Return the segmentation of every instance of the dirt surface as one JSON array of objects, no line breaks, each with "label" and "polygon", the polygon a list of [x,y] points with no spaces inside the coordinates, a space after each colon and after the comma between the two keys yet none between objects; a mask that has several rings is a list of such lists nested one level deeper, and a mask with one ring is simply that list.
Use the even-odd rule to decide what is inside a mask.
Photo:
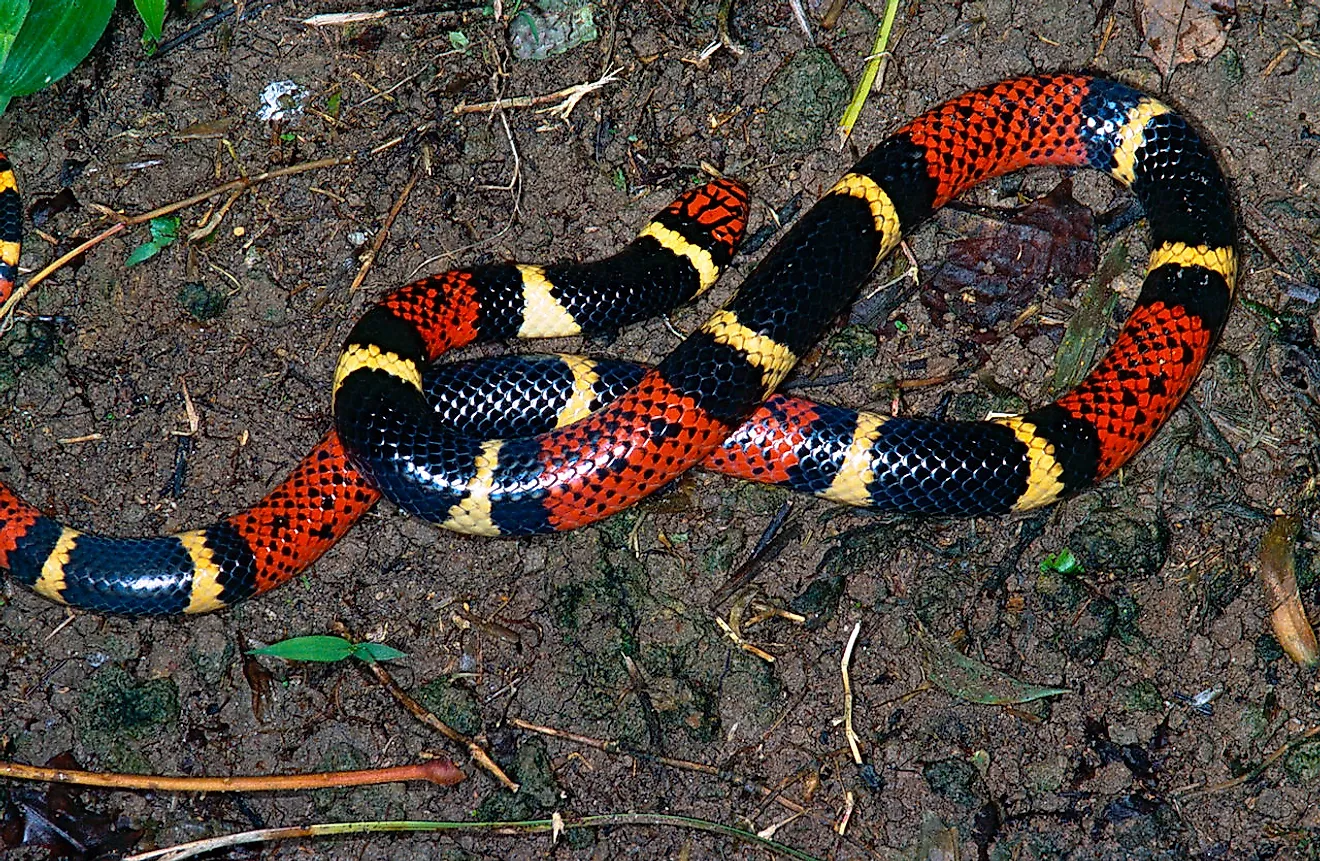
[{"label": "dirt surface", "polygon": [[[704,474],[595,529],[515,543],[456,538],[381,505],[302,579],[221,615],[173,622],[72,615],[5,580],[0,616],[0,737],[5,758],[37,765],[66,750],[93,769],[219,775],[368,767],[410,762],[432,751],[455,757],[470,777],[452,791],[419,785],[272,795],[83,794],[92,810],[146,831],[139,848],[267,825],[362,819],[513,819],[637,812],[680,815],[760,831],[815,858],[928,857],[952,844],[963,857],[1315,857],[1320,749],[1298,745],[1257,775],[1252,769],[1320,720],[1316,677],[1280,655],[1251,563],[1276,507],[1308,514],[1299,497],[1315,466],[1317,360],[1310,318],[1320,291],[1320,65],[1315,4],[1241,4],[1222,54],[1178,68],[1165,84],[1145,58],[1129,4],[908,3],[900,10],[887,79],[864,110],[849,152],[833,147],[832,123],[870,51],[879,4],[848,3],[811,54],[785,3],[734,2],[733,32],[746,51],[695,60],[716,35],[716,4],[637,2],[596,7],[597,39],[546,61],[513,59],[505,29],[480,10],[411,15],[350,27],[306,28],[319,3],[277,3],[144,61],[135,20],[121,14],[91,59],[52,90],[14,102],[0,129],[30,202],[69,188],[81,204],[30,230],[23,265],[33,270],[104,226],[93,204],[135,215],[242,174],[354,153],[358,162],[265,183],[234,201],[209,239],[173,245],[144,265],[124,267],[142,227],[40,285],[5,338],[0,443],[1,479],[71,526],[145,536],[204,524],[256,501],[327,428],[335,348],[372,297],[419,273],[482,260],[600,256],[616,248],[708,164],[752,184],[757,228],[799,194],[807,204],[903,119],[972,86],[1032,71],[1089,67],[1162,94],[1206,131],[1235,187],[1243,225],[1245,282],[1221,349],[1176,417],[1119,478],[1032,519],[900,520],[793,499],[796,533],[754,578],[759,600],[801,612],[805,625],[776,619],[743,630],[775,663],[736,648],[714,620],[752,613],[744,596],[707,607],[788,497]],[[989,337],[913,298],[888,318],[853,326],[805,364],[794,383],[820,399],[891,409],[896,381],[955,376],[950,386],[902,388],[901,411],[928,414],[949,390],[960,413],[1046,399],[1061,327],[1003,320]],[[266,857],[445,858],[767,857],[766,851],[698,830],[634,826],[547,835],[380,836],[268,847]],[[403,711],[358,666],[261,663],[274,678],[258,709],[240,650],[337,627],[409,652],[394,674],[453,725],[473,734],[526,785],[515,797]],[[979,705],[924,684],[917,625],[1004,673],[1071,692],[1022,707]],[[553,92],[619,67],[619,81],[585,98],[567,120],[523,110],[453,116],[456,103]],[[655,361],[677,341],[656,322],[586,348]],[[1050,191],[1061,174],[1042,170],[979,190],[972,201],[1003,208]],[[311,94],[301,118],[271,124],[256,117],[264,87],[288,78]],[[973,216],[946,212],[910,242],[925,274]],[[859,622],[852,662],[853,714],[868,767],[853,766],[842,728],[841,652]],[[1099,256],[1126,242],[1135,261],[1113,283],[1129,301],[1139,284],[1145,239],[1140,224],[1099,234]],[[368,248],[416,170],[420,176],[360,290],[348,289]],[[741,261],[712,299],[671,315],[678,332],[691,331],[765,249]],[[1078,175],[1077,197],[1103,214],[1127,200],[1103,178]],[[229,300],[216,318],[198,323],[178,297],[187,283]],[[519,728],[515,719],[620,744],[637,758]],[[1041,559],[1067,546],[1088,566],[1083,576],[1041,573]],[[200,421],[178,481],[186,389]],[[1042,287],[1035,306],[1066,320],[1077,303]],[[184,211],[184,233],[219,213],[224,197]],[[8,783],[9,809],[43,803],[40,790]],[[1303,600],[1320,602],[1302,541]],[[699,773],[658,758],[705,764]],[[833,827],[852,805],[845,837]]]}]

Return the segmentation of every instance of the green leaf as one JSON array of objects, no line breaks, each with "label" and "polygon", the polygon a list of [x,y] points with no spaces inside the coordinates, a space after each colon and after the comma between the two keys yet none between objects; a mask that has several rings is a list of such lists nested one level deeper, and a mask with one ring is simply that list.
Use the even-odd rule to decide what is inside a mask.
[{"label": "green leaf", "polygon": [[28,14],[31,0],[0,0],[0,68],[2,68],[8,56],[14,41]]},{"label": "green leaf", "polygon": [[407,657],[405,653],[384,644],[369,642],[353,643],[341,637],[313,635],[289,639],[264,648],[252,650],[250,654],[271,656],[293,661],[336,662],[355,657],[368,663],[379,661],[394,660]]},{"label": "green leaf", "polygon": [[354,655],[367,663],[372,663],[379,661],[396,660],[408,657],[406,653],[384,644],[372,642],[363,642],[354,645]]},{"label": "green leaf", "polygon": [[134,0],[134,4],[145,28],[144,38],[153,43],[159,42],[163,32],[163,23],[166,11],[166,0]]},{"label": "green leaf", "polygon": [[1070,549],[1065,547],[1056,553],[1046,555],[1039,564],[1040,571],[1048,573],[1052,572],[1065,575],[1079,575],[1084,573],[1083,566]]},{"label": "green leaf", "polygon": [[164,246],[154,241],[148,241],[134,249],[126,258],[125,265],[129,267],[137,265],[150,259],[158,254]]},{"label": "green leaf", "polygon": [[946,642],[930,635],[922,628],[917,629],[917,639],[922,651],[929,681],[935,686],[963,700],[981,704],[997,705],[1026,702],[1052,696],[1070,693],[1070,689],[1039,686],[1024,682],[962,654]]},{"label": "green leaf", "polygon": [[154,257],[162,250],[177,240],[180,218],[173,216],[163,216],[152,219],[149,223],[150,240],[134,249],[126,260],[126,266],[134,266]]},{"label": "green leaf", "polygon": [[251,650],[250,654],[271,656],[294,661],[334,662],[343,660],[353,655],[355,646],[346,639],[339,637],[319,635],[313,635],[288,639],[260,649]]},{"label": "green leaf", "polygon": [[161,216],[150,220],[149,229],[152,237],[152,241],[161,246],[162,248],[176,240],[178,235],[178,228],[181,222],[178,216]]},{"label": "green leaf", "polygon": [[13,43],[12,48],[0,73],[0,110],[12,97],[33,93],[64,77],[88,55],[106,28],[114,7],[114,0],[35,0]]},{"label": "green leaf", "polygon": [[454,50],[465,51],[470,47],[470,39],[461,31],[451,31],[447,34],[450,45]]}]

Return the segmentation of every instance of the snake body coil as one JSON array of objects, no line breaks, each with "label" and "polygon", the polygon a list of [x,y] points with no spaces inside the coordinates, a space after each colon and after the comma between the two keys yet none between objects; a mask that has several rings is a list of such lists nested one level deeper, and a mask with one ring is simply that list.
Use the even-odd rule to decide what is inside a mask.
[{"label": "snake body coil", "polygon": [[[930,514],[995,514],[1050,504],[1115,472],[1149,440],[1185,396],[1223,328],[1237,278],[1234,217],[1227,186],[1208,148],[1182,118],[1137,89],[1089,76],[1060,74],[1013,79],[969,92],[917,117],[862,158],[782,239],[729,302],[653,369],[603,364],[580,358],[510,359],[431,373],[429,364],[447,350],[480,340],[611,330],[704,291],[727,263],[746,223],[746,191],[734,181],[717,181],[687,194],[653,220],[624,252],[599,264],[485,267],[444,273],[398,288],[367,313],[348,336],[334,381],[335,427],[284,482],[251,509],[205,529],[154,539],[104,539],[62,527],[0,485],[0,566],[49,598],[99,610],[134,613],[202,612],[226,606],[292,578],[326,550],[383,494],[408,511],[457,530],[488,535],[524,535],[583,526],[626,508],[699,463],[752,480],[774,482],[842,502]],[[905,233],[974,183],[1030,165],[1086,166],[1106,172],[1133,191],[1148,215],[1152,250],[1143,289],[1114,346],[1073,392],[1023,415],[970,423],[887,417],[772,394],[795,364],[851,301],[858,287]],[[10,284],[18,251],[4,196],[14,183],[6,164],[0,167],[0,266]],[[511,429],[534,435],[499,439]]]}]

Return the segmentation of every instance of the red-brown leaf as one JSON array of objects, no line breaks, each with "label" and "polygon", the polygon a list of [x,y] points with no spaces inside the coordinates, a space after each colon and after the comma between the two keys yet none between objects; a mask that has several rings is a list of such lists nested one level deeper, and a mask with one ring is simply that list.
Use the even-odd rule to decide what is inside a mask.
[{"label": "red-brown leaf", "polygon": [[1236,0],[1135,0],[1135,19],[1143,40],[1139,53],[1153,62],[1163,78],[1167,78],[1179,64],[1210,60],[1223,49],[1227,41],[1227,33],[1236,15]]}]

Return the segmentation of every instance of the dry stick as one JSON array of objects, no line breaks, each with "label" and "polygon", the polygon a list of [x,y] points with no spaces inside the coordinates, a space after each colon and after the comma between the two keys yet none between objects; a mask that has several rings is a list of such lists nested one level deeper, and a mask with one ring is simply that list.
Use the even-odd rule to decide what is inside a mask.
[{"label": "dry stick", "polygon": [[[512,718],[510,724],[521,729],[550,737],[563,739],[599,750],[605,753],[620,754],[655,762],[661,765],[752,785],[751,779],[708,764],[634,750],[625,747],[617,741],[609,741],[564,730],[532,723],[521,719]],[[781,796],[781,804],[798,814],[807,812],[805,808],[789,799]]]},{"label": "dry stick", "polygon": [[[818,815],[805,806],[784,795],[781,787],[771,788],[764,785],[756,779],[703,763],[686,760],[630,749],[615,741],[609,741],[564,730],[536,724],[513,717],[508,723],[518,728],[550,737],[562,739],[593,748],[607,754],[620,754],[670,767],[715,777],[746,790],[753,790],[763,798],[773,801],[791,812],[804,816],[817,824],[834,830],[834,823],[822,820]],[[861,847],[854,839],[843,836],[852,845]]]},{"label": "dry stick", "polygon": [[1207,786],[1191,786],[1173,790],[1171,794],[1179,800],[1185,800],[1231,789],[1256,779],[1288,752],[1320,734],[1320,726],[1313,726],[1286,742],[1268,755],[1260,764],[1235,778]]},{"label": "dry stick", "polygon": [[74,258],[130,226],[137,225],[205,201],[213,197],[238,190],[245,190],[268,180],[294,175],[317,169],[348,164],[354,160],[353,156],[341,156],[306,162],[226,182],[209,190],[136,216],[124,216],[101,206],[102,214],[117,221],[113,226],[57,259],[28,280],[0,308],[0,320],[4,319],[10,312],[35,286]]},{"label": "dry stick", "polygon": [[422,170],[420,164],[414,171],[390,210],[383,224],[377,234],[370,248],[367,252],[356,276],[350,286],[349,294],[356,292],[365,279],[385,241],[397,217],[420,178]]},{"label": "dry stick", "polygon": [[[703,774],[753,787],[766,796],[772,791],[756,783],[751,779],[708,764],[639,751],[626,748],[617,741],[609,741],[513,718],[510,724],[521,729],[550,737],[563,739],[611,754],[621,754],[654,762],[681,770]],[[808,809],[782,794],[775,797],[776,802],[793,812],[810,816]]]},{"label": "dry stick", "polygon": [[281,791],[344,787],[421,780],[445,786],[454,785],[466,778],[463,772],[447,759],[436,759],[428,762],[377,769],[301,774],[227,777],[175,777],[76,770],[33,766],[10,762],[0,762],[0,776],[20,780],[60,783],[115,789],[178,792],[234,792]]},{"label": "dry stick", "polygon": [[594,82],[578,84],[552,93],[536,96],[525,96],[502,99],[470,105],[462,103],[453,108],[452,113],[456,115],[485,112],[501,109],[535,107],[555,103],[563,103],[554,110],[559,115],[566,116],[584,96],[592,92],[618,80],[617,75],[620,70],[616,69],[610,71]]},{"label": "dry stick", "polygon": [[312,170],[349,164],[354,161],[354,156],[348,155],[315,160],[264,172],[251,177],[243,177],[227,182],[175,203],[169,204],[143,214],[130,217],[118,216],[112,212],[106,212],[111,218],[121,218],[123,224],[136,225],[150,220],[205,201],[213,197],[238,189],[244,190],[269,180],[303,173]]},{"label": "dry stick", "polygon": [[435,730],[454,743],[464,746],[474,761],[498,780],[510,791],[517,792],[520,786],[503,771],[475,741],[444,723],[399,687],[389,672],[378,662],[367,665],[377,679],[401,705],[405,707],[416,719]]},{"label": "dry stick", "polygon": [[75,258],[114,235],[123,231],[127,225],[122,222],[112,226],[98,235],[84,242],[69,252],[56,259],[30,278],[16,290],[0,308],[0,321],[5,320],[13,309],[40,283]]},{"label": "dry stick", "polygon": [[841,659],[841,670],[844,693],[844,732],[855,764],[861,766],[863,761],[858,742],[858,737],[853,726],[853,696],[849,671],[852,655],[861,627],[861,622],[857,621],[853,629]]}]

